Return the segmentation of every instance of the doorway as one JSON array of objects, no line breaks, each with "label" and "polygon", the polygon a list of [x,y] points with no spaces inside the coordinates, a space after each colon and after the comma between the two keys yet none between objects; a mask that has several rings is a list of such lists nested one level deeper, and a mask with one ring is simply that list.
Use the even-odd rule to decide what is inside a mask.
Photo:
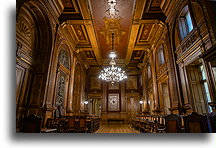
[{"label": "doorway", "polygon": [[93,98],[95,99],[90,99],[90,104],[89,102],[88,107],[89,111],[88,109],[89,114],[91,114],[99,117],[100,119],[101,117],[101,109],[102,111],[101,104],[101,99]]},{"label": "doorway", "polygon": [[169,91],[168,84],[167,83],[163,83],[161,84],[162,88],[162,93],[163,101],[164,105],[163,103],[164,107],[163,105],[164,109],[164,113],[166,114],[170,114],[171,113],[169,109],[170,107],[170,102]]},{"label": "doorway", "polygon": [[155,113],[153,113],[155,104],[153,96],[153,94],[154,93],[150,92],[148,94],[148,104],[150,108],[150,112],[151,116],[153,114]]},{"label": "doorway", "polygon": [[189,94],[190,94],[192,100],[191,101],[193,104],[193,110],[201,114],[206,113],[211,111],[211,109],[212,108],[208,107],[207,102],[209,102],[211,101],[208,87],[206,80],[206,76],[205,74],[203,65],[199,63],[195,62],[186,67],[188,80],[190,89],[188,93]]},{"label": "doorway", "polygon": [[131,119],[132,118],[133,118],[138,114],[140,110],[139,97],[137,96],[131,96],[127,98],[127,107],[128,119],[127,119],[130,123]]}]

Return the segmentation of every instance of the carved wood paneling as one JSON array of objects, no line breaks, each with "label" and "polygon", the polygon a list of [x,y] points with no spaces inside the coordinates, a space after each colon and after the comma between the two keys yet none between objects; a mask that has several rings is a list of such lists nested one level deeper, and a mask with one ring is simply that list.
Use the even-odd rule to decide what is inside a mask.
[{"label": "carved wood paneling", "polygon": [[19,104],[19,100],[21,92],[22,88],[21,90],[22,87],[24,75],[25,69],[17,65],[16,68],[16,104]]},{"label": "carved wood paneling", "polygon": [[91,77],[90,80],[90,90],[100,90],[102,89],[101,85],[102,87],[102,83],[100,79],[97,78],[99,77]]},{"label": "carved wood paneling", "polygon": [[40,102],[43,97],[42,94],[43,89],[42,91],[42,89],[44,85],[44,76],[42,75],[35,75],[34,78],[34,80],[32,88],[30,101],[30,105],[37,106],[39,106],[41,102]]},{"label": "carved wood paneling", "polygon": [[108,111],[120,111],[120,101],[119,94],[108,94]]},{"label": "carved wood paneling", "polygon": [[78,3],[78,1],[76,0],[61,0],[61,4],[63,8],[62,7],[63,11],[62,10],[61,14],[59,18],[60,22],[66,21],[67,20],[71,20],[75,19],[75,20],[79,19],[80,21],[82,18],[82,14],[81,16],[80,9]]},{"label": "carved wood paneling", "polygon": [[75,36],[74,35],[75,39],[74,37],[76,44],[82,44],[80,45],[85,44],[90,44],[89,41],[86,31],[85,26],[83,25],[71,25],[72,30]]},{"label": "carved wood paneling", "polygon": [[139,38],[138,36],[137,44],[141,44],[149,41],[149,36],[152,30],[153,26],[153,24],[142,24],[140,27]]},{"label": "carved wood paneling", "polygon": [[120,84],[118,83],[113,83],[115,84],[108,83],[108,90],[119,90],[120,88]]},{"label": "carved wood paneling", "polygon": [[126,82],[126,89],[129,90],[137,90],[138,88],[137,76],[128,76],[128,78]]}]

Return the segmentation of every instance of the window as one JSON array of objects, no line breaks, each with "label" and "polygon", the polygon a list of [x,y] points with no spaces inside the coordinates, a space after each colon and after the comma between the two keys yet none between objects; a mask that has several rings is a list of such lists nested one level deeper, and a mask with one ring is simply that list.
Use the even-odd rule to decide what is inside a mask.
[{"label": "window", "polygon": [[188,28],[188,32],[191,32],[193,28],[193,26],[191,18],[190,13],[188,12],[185,17],[186,19],[187,26]]},{"label": "window", "polygon": [[185,7],[182,11],[179,18],[179,27],[181,38],[182,39],[184,39],[193,29],[193,25],[190,13],[188,9],[188,6],[185,6]]},{"label": "window", "polygon": [[151,79],[152,75],[151,77],[151,68],[150,63],[147,68],[147,72],[148,80]]},{"label": "window", "polygon": [[163,46],[159,46],[161,47],[158,49],[158,65],[160,66],[164,64],[165,62],[164,54],[163,50]]},{"label": "window", "polygon": [[[68,86],[66,81],[69,75],[69,73],[65,72],[62,68],[62,67],[59,67],[59,73],[56,80],[57,81],[56,92],[56,96],[55,105],[58,106],[62,106],[62,107],[64,106],[64,102],[67,94],[67,86]],[[64,49],[60,51],[58,59],[59,63],[61,63],[63,67],[67,69],[69,70],[69,59],[68,52]]]},{"label": "window", "polygon": [[66,50],[61,50],[59,57],[59,61],[62,65],[68,69],[69,69],[70,65],[69,64],[69,58],[68,54]]}]

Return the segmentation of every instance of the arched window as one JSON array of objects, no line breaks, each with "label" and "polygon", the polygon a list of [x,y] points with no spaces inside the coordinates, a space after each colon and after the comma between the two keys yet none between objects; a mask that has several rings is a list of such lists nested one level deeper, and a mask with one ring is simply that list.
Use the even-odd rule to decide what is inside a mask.
[{"label": "arched window", "polygon": [[164,64],[165,62],[164,54],[163,50],[163,46],[161,45],[158,49],[157,54],[158,52],[158,65],[160,66]]},{"label": "arched window", "polygon": [[151,72],[151,68],[150,64],[148,64],[147,69],[147,74],[148,78],[147,76],[148,80],[151,79],[152,75]]},{"label": "arched window", "polygon": [[65,49],[61,50],[58,57],[58,61],[61,65],[67,69],[68,69],[68,71],[63,69],[62,67],[59,67],[57,79],[57,86],[56,90],[57,89],[55,105],[58,106],[64,106],[64,101],[67,93],[66,92],[68,84],[67,79],[69,76],[69,58],[68,53]]},{"label": "arched window", "polygon": [[62,65],[68,69],[69,69],[69,59],[68,54],[66,50],[61,50],[59,57],[59,61]]},{"label": "arched window", "polygon": [[181,12],[179,18],[179,29],[181,37],[181,39],[183,39],[192,31],[194,27],[192,21],[190,12],[188,8],[188,5],[184,7]]}]

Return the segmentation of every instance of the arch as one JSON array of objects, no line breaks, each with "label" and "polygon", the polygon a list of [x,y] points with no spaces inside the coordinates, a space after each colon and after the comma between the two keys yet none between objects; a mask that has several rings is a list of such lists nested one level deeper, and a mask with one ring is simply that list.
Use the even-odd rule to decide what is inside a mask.
[{"label": "arch", "polygon": [[72,107],[74,111],[75,112],[79,112],[80,108],[81,98],[81,66],[78,62],[75,67],[74,80],[73,99]]},{"label": "arch", "polygon": [[149,81],[152,77],[152,72],[150,63],[148,63],[147,66],[147,78]]},{"label": "arch", "polygon": [[155,57],[156,63],[156,71],[158,71],[160,67],[164,64],[165,64],[165,59],[164,44],[162,43],[158,45],[155,56],[157,57]]},{"label": "arch", "polygon": [[19,95],[17,101],[17,108],[24,105],[30,106],[28,112],[26,109],[25,113],[32,114],[39,114],[40,107],[44,106],[43,105],[44,99],[47,76],[49,68],[49,63],[51,52],[53,39],[52,41],[52,31],[50,22],[48,16],[46,12],[46,8],[38,1],[31,0],[23,2],[19,7],[19,10],[17,14],[16,23],[16,39],[17,45],[16,52],[17,64],[17,68],[16,72],[22,76],[17,86],[21,86],[19,90]]},{"label": "arch", "polygon": [[178,7],[179,8],[176,12],[175,10],[175,14],[173,15],[174,19],[173,24],[171,26],[171,46],[175,52],[176,49],[176,46],[180,44],[181,41],[180,40],[181,36],[180,38],[180,35],[178,27],[178,19],[183,8],[187,5],[188,5],[188,1],[185,1],[181,3]]},{"label": "arch", "polygon": [[67,100],[66,101],[68,94],[68,86],[69,82],[70,68],[70,58],[68,52],[67,46],[63,45],[61,45],[58,53],[58,65],[56,81],[57,85],[56,86],[56,90],[55,101],[54,105],[57,107],[58,106],[63,106],[61,107],[65,108]]},{"label": "arch", "polygon": [[202,9],[200,5],[201,4],[199,4],[196,2],[192,2],[192,8],[194,12],[196,15],[194,15],[196,22],[197,26],[203,19],[204,21],[204,14]]}]

